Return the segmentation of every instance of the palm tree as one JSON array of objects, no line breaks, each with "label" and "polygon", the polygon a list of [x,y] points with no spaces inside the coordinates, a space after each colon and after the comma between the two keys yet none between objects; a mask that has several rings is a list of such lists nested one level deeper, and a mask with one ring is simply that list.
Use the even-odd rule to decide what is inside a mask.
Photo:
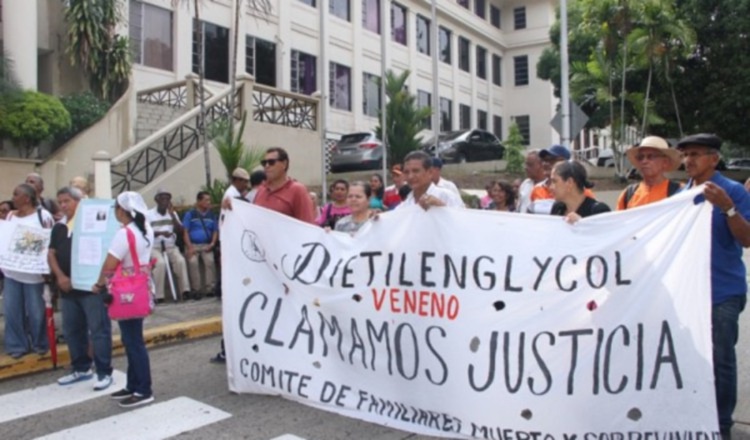
[{"label": "palm tree", "polygon": [[[641,0],[638,5],[639,9],[636,13],[638,17],[638,24],[630,36],[631,43],[637,53],[643,54],[640,59],[648,65],[648,75],[641,129],[641,135],[645,136],[648,125],[648,113],[650,105],[650,95],[653,76],[655,68],[661,66],[668,83],[671,83],[669,76],[669,70],[671,63],[671,59],[679,49],[689,47],[694,43],[695,37],[694,33],[684,21],[677,18],[673,7],[672,2],[661,0]],[[675,98],[674,103],[679,127],[682,135],[680,116]]]},{"label": "palm tree", "polygon": [[[386,132],[387,136],[386,143],[388,150],[387,156],[390,164],[401,163],[408,153],[419,148],[421,139],[417,134],[421,131],[424,121],[432,115],[432,109],[428,107],[418,108],[415,96],[410,94],[405,86],[410,73],[409,69],[397,74],[390,70],[385,75],[385,90],[388,101],[385,106],[387,126]],[[382,139],[382,127],[379,122],[375,130],[378,139]],[[380,115],[381,107],[377,120],[382,121]]]}]

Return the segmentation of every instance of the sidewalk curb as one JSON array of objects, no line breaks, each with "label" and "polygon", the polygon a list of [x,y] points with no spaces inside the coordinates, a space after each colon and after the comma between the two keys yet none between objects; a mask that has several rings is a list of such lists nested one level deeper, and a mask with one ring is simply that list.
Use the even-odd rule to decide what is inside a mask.
[{"label": "sidewalk curb", "polygon": [[[222,331],[221,316],[207,318],[162,326],[144,330],[144,337],[147,347],[151,348],[194,339],[220,335]],[[50,353],[40,356],[33,354],[26,355],[20,359],[14,359],[7,355],[0,355],[0,381],[37,372],[54,370]],[[59,345],[58,350],[57,369],[68,369],[70,358],[67,345]],[[113,337],[113,356],[124,354],[124,349],[121,342],[120,335],[116,333]]]}]

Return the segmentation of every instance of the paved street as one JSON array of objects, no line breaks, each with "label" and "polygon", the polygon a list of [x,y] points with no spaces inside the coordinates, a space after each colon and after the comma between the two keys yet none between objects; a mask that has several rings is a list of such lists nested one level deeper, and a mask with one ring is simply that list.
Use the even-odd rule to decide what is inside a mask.
[{"label": "paved street", "polygon": [[[317,410],[276,397],[232,394],[228,392],[224,366],[211,364],[207,361],[216,351],[219,345],[219,337],[214,337],[151,350],[152,370],[156,400],[153,404],[134,410],[123,410],[104,393],[95,393],[91,390],[92,382],[83,382],[64,389],[65,393],[59,393],[60,387],[53,383],[62,372],[49,372],[7,381],[0,383],[0,439],[30,439],[46,436],[50,438],[93,438],[111,439],[118,438],[161,439],[181,434],[182,439],[212,439],[293,440],[297,438],[308,439],[428,439],[422,437]],[[66,404],[61,408],[39,413],[41,407],[49,408],[44,398],[38,397],[31,403],[29,389],[45,386],[51,389],[40,390],[42,395],[58,391],[57,404],[78,399],[79,403]],[[30,415],[8,421],[28,403]],[[115,368],[121,372],[125,370],[125,359],[119,356],[115,361]],[[153,421],[146,433],[135,430],[144,424],[144,419]],[[135,420],[126,417],[134,411],[146,413]],[[99,423],[92,432],[84,425],[92,422]],[[116,384],[111,391],[119,389]]]}]

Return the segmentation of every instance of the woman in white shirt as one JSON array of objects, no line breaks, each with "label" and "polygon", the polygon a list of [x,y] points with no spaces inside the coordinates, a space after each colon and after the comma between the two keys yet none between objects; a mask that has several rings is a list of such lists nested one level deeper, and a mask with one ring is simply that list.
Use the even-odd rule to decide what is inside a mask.
[{"label": "woman in white shirt", "polygon": [[[123,226],[114,236],[97,282],[91,290],[95,293],[103,292],[107,279],[111,276],[121,262],[124,270],[133,269],[133,261],[131,257],[127,236],[127,229],[131,230],[135,238],[135,247],[142,270],[150,271],[149,262],[154,240],[153,231],[146,220],[147,207],[141,195],[134,192],[123,192],[116,198],[115,213],[117,219]],[[123,345],[125,349],[128,362],[126,387],[110,396],[114,399],[120,401],[120,406],[126,408],[151,403],[154,399],[151,384],[150,362],[143,335],[143,318],[118,321]],[[149,291],[153,289],[153,283],[151,283]]]},{"label": "woman in white shirt", "polygon": [[[13,358],[20,358],[32,350],[40,355],[46,353],[49,348],[49,343],[46,330],[45,307],[43,296],[44,281],[42,275],[22,272],[3,268],[5,279],[3,295],[5,322],[4,343],[5,351]],[[54,222],[50,213],[37,205],[36,189],[27,184],[20,184],[13,190],[13,200],[16,210],[9,213],[6,221],[20,225],[36,228],[51,228]],[[28,331],[31,337],[31,347],[24,323],[24,317],[28,318]],[[32,241],[28,246],[35,246],[42,241]],[[33,249],[29,251],[36,252],[42,249]]]}]

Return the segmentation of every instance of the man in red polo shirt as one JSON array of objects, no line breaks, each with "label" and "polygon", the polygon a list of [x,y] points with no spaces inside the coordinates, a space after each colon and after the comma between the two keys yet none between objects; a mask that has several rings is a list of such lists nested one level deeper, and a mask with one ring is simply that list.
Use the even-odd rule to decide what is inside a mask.
[{"label": "man in red polo shirt", "polygon": [[259,187],[254,203],[265,208],[270,209],[308,223],[314,223],[313,208],[308,189],[304,185],[288,176],[289,160],[288,153],[281,147],[272,147],[267,150],[261,163],[266,174],[266,181]]},{"label": "man in red polo shirt", "polygon": [[[315,224],[312,201],[309,196],[309,192],[305,185],[291,178],[287,174],[289,166],[289,157],[287,151],[280,147],[270,147],[266,152],[261,164],[266,175],[266,179],[259,187],[253,203],[257,205],[289,216],[308,223]],[[226,363],[224,340],[222,339],[220,352],[211,359],[211,363]],[[222,203],[222,209],[232,209],[232,203],[231,198],[225,198]]]}]

